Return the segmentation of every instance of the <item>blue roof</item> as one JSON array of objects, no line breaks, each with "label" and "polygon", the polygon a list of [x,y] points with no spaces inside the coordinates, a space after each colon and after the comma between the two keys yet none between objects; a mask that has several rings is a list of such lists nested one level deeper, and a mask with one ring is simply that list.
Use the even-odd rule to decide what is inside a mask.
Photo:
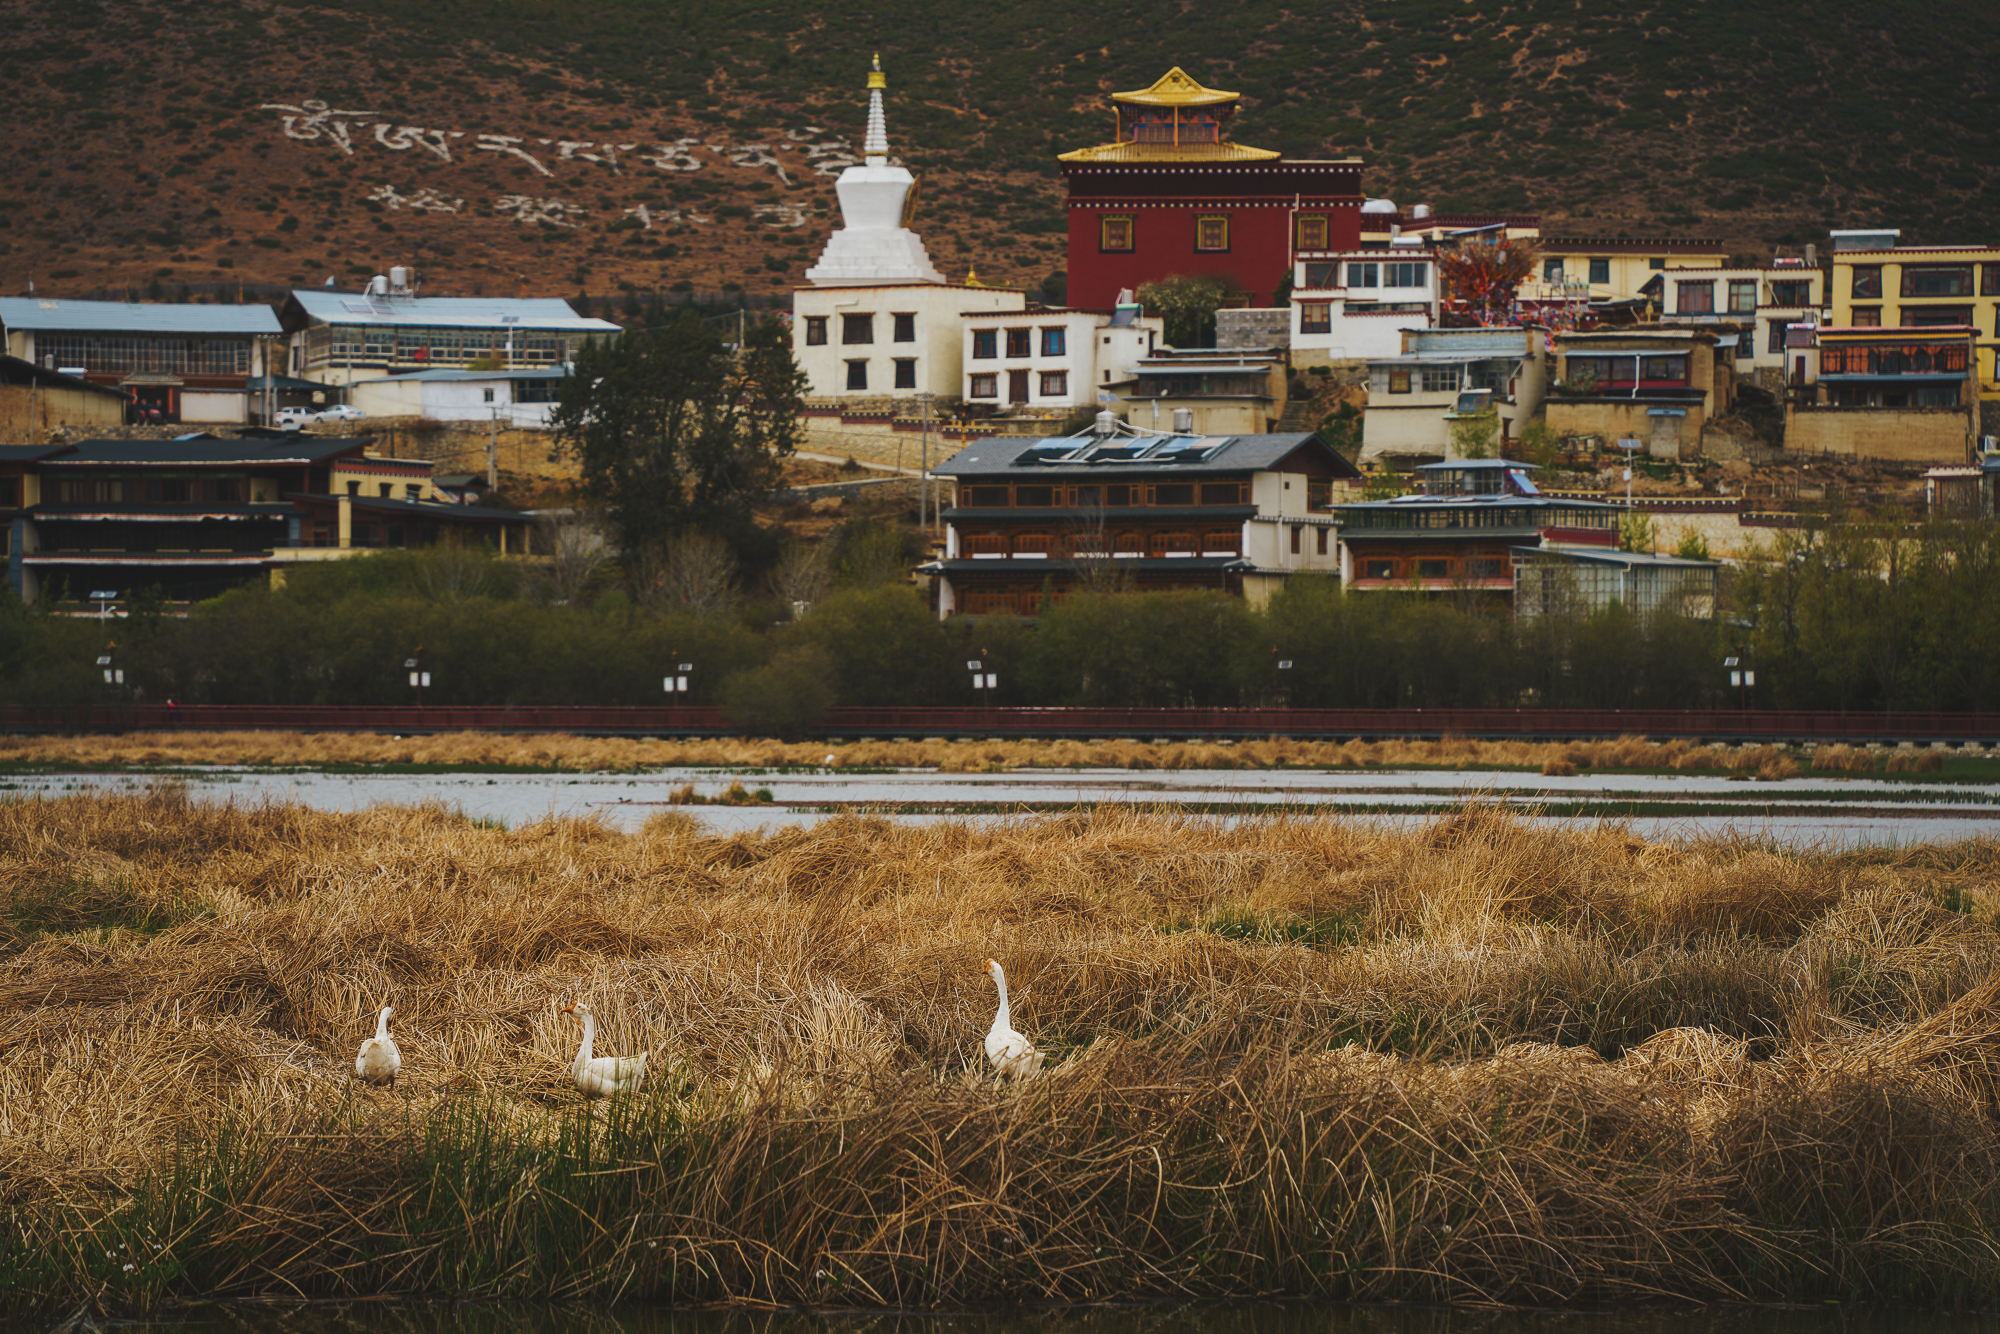
[{"label": "blue roof", "polygon": [[569,332],[622,332],[621,327],[613,322],[579,316],[562,298],[430,298],[370,295],[321,290],[294,289],[289,296],[310,319],[329,324],[362,325],[460,326],[487,329],[559,330]]},{"label": "blue roof", "polygon": [[0,324],[9,330],[46,331],[107,331],[176,334],[274,335],[282,332],[276,314],[264,304],[218,305],[84,301],[32,297],[0,298]]}]

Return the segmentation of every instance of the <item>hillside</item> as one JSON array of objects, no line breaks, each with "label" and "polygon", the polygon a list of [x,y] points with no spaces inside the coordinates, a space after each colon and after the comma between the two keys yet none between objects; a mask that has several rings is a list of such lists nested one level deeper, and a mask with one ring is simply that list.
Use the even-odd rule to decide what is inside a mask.
[{"label": "hillside", "polygon": [[11,130],[0,175],[0,292],[156,295],[355,280],[397,262],[417,265],[433,293],[781,290],[799,281],[832,226],[833,180],[859,143],[863,72],[877,49],[890,76],[892,144],[923,181],[917,224],[947,273],[1033,284],[1064,265],[1057,152],[1108,137],[1107,91],[1144,86],[1172,65],[1247,95],[1237,138],[1301,155],[1361,155],[1369,193],[1449,209],[1537,209],[1554,230],[1722,236],[1743,253],[1800,245],[1839,225],[1900,224],[1906,240],[1989,241],[2000,194],[2000,38],[1973,0],[1853,8],[1814,0],[1784,9],[1720,4],[1594,12],[1571,1],[1364,0],[1299,13],[1268,1],[1180,8],[1173,21],[1127,0],[1078,9],[1032,0],[962,16],[905,0],[840,13],[788,0],[698,5],[662,0],[434,0],[419,11],[378,0],[280,6],[253,0],[3,0],[11,49],[0,101]]}]

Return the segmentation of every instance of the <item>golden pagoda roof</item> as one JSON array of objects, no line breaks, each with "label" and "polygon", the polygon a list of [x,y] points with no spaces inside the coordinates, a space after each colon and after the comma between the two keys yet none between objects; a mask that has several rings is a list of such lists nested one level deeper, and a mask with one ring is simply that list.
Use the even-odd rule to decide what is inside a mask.
[{"label": "golden pagoda roof", "polygon": [[1214,105],[1237,101],[1240,93],[1205,88],[1177,65],[1147,89],[1112,94],[1113,101],[1145,105],[1186,107]]},{"label": "golden pagoda roof", "polygon": [[1119,142],[1076,150],[1058,155],[1058,161],[1069,162],[1136,163],[1200,162],[1217,163],[1267,161],[1280,158],[1282,153],[1231,143],[1200,143],[1179,145],[1151,143]]}]

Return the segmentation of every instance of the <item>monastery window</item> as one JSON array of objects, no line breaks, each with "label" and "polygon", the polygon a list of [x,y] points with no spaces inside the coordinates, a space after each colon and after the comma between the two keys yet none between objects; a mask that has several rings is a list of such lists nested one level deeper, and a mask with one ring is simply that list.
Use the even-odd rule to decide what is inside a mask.
[{"label": "monastery window", "polygon": [[1129,215],[1102,215],[1100,219],[1100,251],[1110,253],[1134,251],[1134,219]]},{"label": "monastery window", "polygon": [[1332,261],[1315,261],[1303,264],[1304,274],[1303,286],[1309,289],[1321,289],[1337,285],[1339,280],[1339,263]]},{"label": "monastery window", "polygon": [[1289,528],[1289,553],[1295,555],[1301,553],[1301,542],[1302,526],[1292,524]]},{"label": "monastery window", "polygon": [[805,343],[810,346],[822,346],[828,342],[828,318],[824,316],[807,316],[805,322]]},{"label": "monastery window", "polygon": [[894,387],[898,389],[915,389],[917,385],[916,359],[899,358],[894,360]]},{"label": "monastery window", "polygon": [[1361,577],[1367,579],[1390,580],[1395,578],[1395,561],[1388,559],[1370,559],[1361,562]]},{"label": "monastery window", "polygon": [[1080,486],[1072,489],[1070,497],[1070,504],[1077,507],[1094,508],[1100,504],[1100,488],[1096,486]]},{"label": "monastery window", "polygon": [[998,395],[997,375],[990,373],[986,374],[975,374],[969,377],[968,397],[974,399],[996,399]]},{"label": "monastery window", "polygon": [[846,345],[873,344],[873,314],[847,314],[842,316],[842,343]]},{"label": "monastery window", "polygon": [[1811,283],[1807,280],[1781,280],[1770,283],[1771,304],[1778,307],[1791,308],[1804,308],[1811,303]]},{"label": "monastery window", "polygon": [[1458,364],[1438,367],[1424,367],[1421,372],[1421,383],[1422,391],[1427,393],[1446,392],[1454,392],[1462,386],[1463,370]]},{"label": "monastery window", "polygon": [[1004,534],[984,533],[982,534],[968,534],[962,539],[961,548],[968,556],[978,556],[1005,555],[1008,550],[1008,539]]},{"label": "monastery window", "polygon": [[1329,244],[1329,221],[1327,216],[1322,214],[1304,214],[1297,217],[1295,225],[1295,245],[1298,250],[1325,250]]},{"label": "monastery window", "polygon": [[2000,263],[1981,263],[1980,268],[1980,295],[1985,296],[2000,295]]},{"label": "monastery window", "polygon": [[1610,262],[1608,258],[1590,258],[1588,262],[1588,281],[1592,284],[1608,284],[1610,280]]},{"label": "monastery window", "polygon": [[1109,507],[1129,507],[1135,503],[1132,494],[1133,488],[1128,485],[1109,485],[1105,487],[1105,504]]},{"label": "monastery window", "polygon": [[1389,374],[1388,391],[1392,394],[1406,394],[1411,392],[1411,373],[1406,370],[1391,370]]},{"label": "monastery window", "polygon": [[1710,281],[1683,281],[1676,284],[1677,289],[1676,314],[1710,314],[1714,312],[1714,283]]},{"label": "monastery window", "polygon": [[1203,555],[1238,556],[1241,538],[1240,532],[1236,530],[1216,530],[1204,533],[1200,542]]},{"label": "monastery window", "polygon": [[492,388],[485,388],[481,390],[483,396],[482,401],[487,404],[493,403],[495,392]]},{"label": "monastery window", "polygon": [[1545,259],[1543,267],[1543,278],[1544,282],[1561,283],[1564,279],[1564,260],[1559,257]]},{"label": "monastery window", "polygon": [[1421,579],[1442,579],[1450,577],[1450,564],[1448,560],[1439,558],[1429,558],[1416,561],[1416,576]]},{"label": "monastery window", "polygon": [[1852,271],[1851,297],[1855,299],[1879,299],[1883,295],[1881,266],[1855,266]]},{"label": "monastery window", "polygon": [[965,505],[972,508],[1003,508],[1009,505],[1009,488],[1004,485],[968,486],[964,492]]},{"label": "monastery window", "polygon": [[1426,263],[1388,263],[1383,266],[1383,286],[1389,288],[1421,288],[1427,286]]},{"label": "monastery window", "polygon": [[1196,218],[1196,242],[1195,249],[1199,252],[1225,252],[1229,250],[1229,220],[1227,215],[1201,215]]},{"label": "monastery window", "polygon": [[1379,266],[1374,263],[1348,263],[1347,268],[1347,287],[1373,288],[1379,286],[1378,279]]},{"label": "monastery window", "polygon": [[1316,528],[1316,555],[1325,556],[1329,554],[1329,530],[1323,526]]},{"label": "monastery window", "polygon": [[1153,556],[1192,556],[1198,553],[1198,542],[1194,534],[1183,532],[1150,534],[1148,545],[1148,553]]},{"label": "monastery window", "polygon": [[1008,328],[1006,332],[1005,354],[1008,358],[1027,357],[1031,355],[1031,330],[1026,328]]},{"label": "monastery window", "polygon": [[1331,304],[1326,302],[1306,302],[1300,304],[1300,333],[1305,334],[1326,334],[1331,332]]},{"label": "monastery window", "polygon": [[1648,259],[1648,268],[1652,271],[1663,271],[1667,265],[1664,257],[1654,257]]},{"label": "monastery window", "polygon": [[1027,508],[1048,508],[1056,505],[1054,487],[1047,485],[1022,485],[1015,487],[1015,506]]},{"label": "monastery window", "polygon": [[1155,487],[1155,504],[1161,506],[1191,506],[1195,504],[1195,488],[1193,483],[1181,483],[1179,484],[1160,484]]},{"label": "monastery window", "polygon": [[1070,555],[1079,557],[1106,556],[1112,554],[1112,541],[1109,534],[1086,531],[1070,533],[1067,539],[1067,550]]},{"label": "monastery window", "polygon": [[992,329],[974,329],[972,336],[972,355],[974,359],[995,359],[997,355],[997,331]]},{"label": "monastery window", "polygon": [[1905,265],[1901,275],[1901,295],[1907,297],[1956,297],[1973,295],[1972,267],[1968,265]]},{"label": "monastery window", "polygon": [[1066,329],[1060,326],[1055,327],[1045,327],[1041,329],[1041,356],[1062,356],[1066,354]]},{"label": "monastery window", "polygon": [[1850,324],[1855,327],[1876,327],[1881,325],[1881,306],[1858,306],[1851,309]]},{"label": "monastery window", "polygon": [[847,390],[868,390],[867,360],[848,360],[846,364],[846,375],[845,386]]},{"label": "monastery window", "polygon": [[18,508],[20,504],[20,494],[21,484],[19,478],[0,478],[0,509]]},{"label": "monastery window", "polygon": [[1473,557],[1468,560],[1468,575],[1475,579],[1492,579],[1504,577],[1506,573],[1505,564],[1501,559],[1492,557]]},{"label": "monastery window", "polygon": [[422,499],[422,486],[418,484],[410,484],[405,486],[405,499],[414,502]]},{"label": "monastery window", "polygon": [[1043,397],[1059,397],[1068,395],[1067,380],[1067,372],[1043,372],[1040,378],[1040,392]]},{"label": "monastery window", "polygon": [[1242,486],[1238,483],[1211,483],[1202,485],[1200,491],[1201,505],[1233,505],[1243,503]]},{"label": "monastery window", "polygon": [[892,331],[893,342],[906,343],[916,341],[915,323],[916,317],[914,313],[897,313],[892,315],[893,326]]},{"label": "monastery window", "polygon": [[1773,320],[1768,323],[1768,337],[1766,347],[1766,351],[1770,353],[1783,353],[1785,346],[1786,330],[1787,322],[1783,320]]},{"label": "monastery window", "polygon": [[1757,284],[1755,280],[1728,280],[1727,310],[1731,313],[1741,313],[1755,311],[1757,303]]},{"label": "monastery window", "polygon": [[1901,323],[1905,326],[1914,327],[1952,325],[1973,325],[1975,320],[1974,308],[1970,306],[1904,306],[1901,311]]},{"label": "monastery window", "polygon": [[1048,555],[1053,544],[1050,535],[1045,533],[1024,533],[1015,536],[1013,540],[1013,550],[1015,554],[1036,555]]}]

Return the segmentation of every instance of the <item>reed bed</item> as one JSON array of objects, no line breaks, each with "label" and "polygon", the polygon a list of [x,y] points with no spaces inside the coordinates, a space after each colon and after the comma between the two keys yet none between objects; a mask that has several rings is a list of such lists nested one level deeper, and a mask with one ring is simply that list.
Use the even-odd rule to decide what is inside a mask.
[{"label": "reed bed", "polygon": [[[875,1305],[1294,1294],[1482,1303],[1908,1296],[1965,1301],[2000,1282],[2000,841],[1828,856],[1729,842],[1650,844],[1612,826],[1538,827],[1481,804],[1405,828],[1306,816],[1234,823],[1119,807],[982,824],[831,818],[812,828],[719,837],[677,810],[630,834],[572,818],[494,830],[431,806],[328,814],[289,804],[203,804],[167,788],[0,804],[0,1192],[7,1222],[0,1291],[15,1309],[135,1310],[194,1296],[491,1295]],[[578,1031],[559,1009],[581,995],[600,1016],[600,1050],[654,1052],[645,1091],[609,1105],[585,1105],[565,1078]],[[1043,1076],[1013,1088],[986,1079],[979,1043],[993,1012],[984,958],[1007,963],[1018,1024],[1051,1054]],[[391,1092],[352,1083],[353,1051],[390,1003],[406,1073]]]},{"label": "reed bed", "polygon": [[[448,732],[423,737],[363,733],[187,732],[126,735],[0,736],[0,765],[132,768],[185,765],[316,766],[369,765],[500,767],[578,771],[628,771],[669,767],[930,768],[946,772],[998,772],[1026,768],[1194,769],[1365,768],[1413,766],[1492,767],[1569,775],[1580,769],[1712,770],[1781,778],[1797,772],[1797,760],[1777,746],[1709,746],[1631,736],[1570,743],[1469,739],[1318,742],[1279,737],[1239,742],[1156,742],[1136,740],[945,739],[789,743],[757,738],[650,739]],[[1876,752],[1837,744],[1812,752],[1812,768],[1871,773],[1882,766]],[[1892,754],[1888,770],[1935,771],[1943,766],[1940,753]]]}]

